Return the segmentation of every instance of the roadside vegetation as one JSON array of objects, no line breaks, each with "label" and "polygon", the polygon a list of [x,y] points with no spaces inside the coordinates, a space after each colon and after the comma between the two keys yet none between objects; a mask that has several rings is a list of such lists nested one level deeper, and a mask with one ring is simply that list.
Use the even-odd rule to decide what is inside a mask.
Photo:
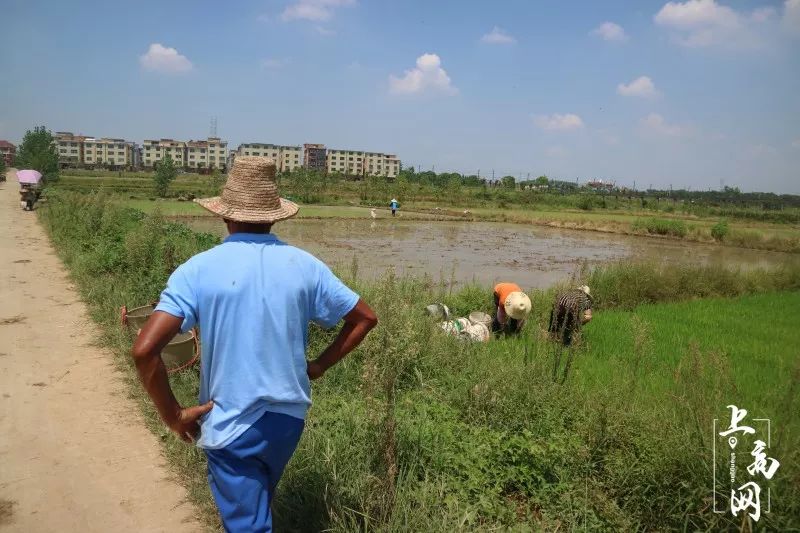
[{"label": "roadside vegetation", "polygon": [[[472,220],[544,225],[552,227],[686,240],[758,249],[800,253],[800,196],[753,193],[745,194],[731,188],[721,192],[654,191],[596,191],[579,188],[573,183],[551,181],[541,177],[529,182],[517,183],[510,176],[496,186],[488,186],[475,177],[452,174],[415,173],[408,168],[395,180],[371,176],[357,181],[336,175],[322,175],[302,169],[279,175],[280,186],[285,195],[304,205],[304,210],[325,206],[326,217],[333,208],[343,208],[342,218],[360,218],[367,216],[363,210],[346,212],[347,208],[364,207],[386,208],[389,199],[395,197],[400,201],[402,214],[418,213],[418,218],[446,217]],[[207,212],[190,203],[193,198],[218,194],[225,180],[222,174],[178,174],[166,189],[158,190],[154,185],[154,174],[146,172],[73,171],[65,170],[61,185],[65,189],[81,192],[103,191],[116,194],[119,200],[147,211],[154,210],[146,201],[166,215],[204,216]]]},{"label": "roadside vegetation", "polygon": [[[769,271],[734,272],[722,268],[617,264],[582,272],[569,283],[588,282],[595,298],[595,316],[572,351],[557,349],[544,332],[554,290],[530,292],[535,311],[521,338],[469,345],[445,336],[422,315],[425,304],[442,301],[458,315],[491,307],[490,288],[470,285],[456,290],[449,279],[396,278],[389,272],[377,283],[360,279],[356,262],[340,275],[374,307],[381,321],[359,349],[314,385],[314,403],[301,444],[286,472],[275,502],[277,530],[295,531],[608,530],[722,530],[754,527],[728,515],[712,512],[712,469],[725,476],[725,458],[711,462],[711,419],[728,417],[725,405],[735,403],[776,424],[770,455],[781,459],[781,468],[772,482],[772,513],[763,514],[758,528],[786,531],[800,526],[800,409],[797,317],[800,313],[800,268],[787,267]],[[119,306],[137,306],[155,300],[173,269],[192,255],[217,243],[217,238],[122,205],[111,195],[67,192],[58,185],[38,213],[103,333],[102,341],[115,352],[132,396],[140,403],[151,429],[162,438],[165,454],[210,525],[217,523],[206,482],[204,455],[174,438],[162,425],[138,383],[129,356],[131,337],[119,325]],[[170,377],[177,395],[186,405],[196,402],[199,375],[194,367]],[[334,334],[312,326],[308,353],[314,355]],[[553,375],[556,355],[574,358],[570,372]]]}]

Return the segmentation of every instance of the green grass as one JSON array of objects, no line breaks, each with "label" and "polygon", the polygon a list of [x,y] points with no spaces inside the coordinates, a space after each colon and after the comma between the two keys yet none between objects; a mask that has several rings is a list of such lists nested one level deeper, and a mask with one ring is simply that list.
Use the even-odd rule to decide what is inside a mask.
[{"label": "green grass", "polygon": [[[454,291],[450,282],[387,276],[377,282],[362,282],[356,265],[340,274],[377,312],[380,322],[361,347],[314,385],[314,402],[302,441],[285,474],[275,501],[276,527],[291,531],[607,530],[738,530],[740,523],[710,510],[711,481],[710,420],[725,417],[730,402],[777,421],[771,453],[783,463],[773,482],[773,509],[758,525],[773,531],[800,528],[800,436],[797,389],[800,378],[796,318],[800,313],[800,268],[731,273],[723,269],[620,264],[582,273],[596,298],[595,320],[587,325],[573,352],[575,362],[563,385],[552,380],[553,357],[561,352],[543,333],[553,291],[530,291],[535,311],[522,337],[473,346],[445,336],[421,312],[425,303],[445,301],[457,315],[491,307],[490,288],[470,286]],[[210,525],[216,524],[201,454],[166,433],[136,379],[128,354],[131,338],[118,325],[118,307],[155,300],[174,267],[218,240],[115,204],[106,197],[54,191],[38,213],[96,320],[151,428],[162,439],[165,455]],[[196,368],[170,377],[179,400],[187,404],[195,403],[199,378]],[[331,340],[333,333],[311,327],[308,354],[315,355]],[[715,467],[724,475],[723,461]]]}]

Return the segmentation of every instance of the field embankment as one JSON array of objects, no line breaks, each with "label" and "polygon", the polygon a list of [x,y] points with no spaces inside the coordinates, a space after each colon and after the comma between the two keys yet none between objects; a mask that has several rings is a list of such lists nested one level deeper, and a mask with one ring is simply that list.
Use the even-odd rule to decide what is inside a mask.
[{"label": "field embankment", "polygon": [[[724,476],[725,463],[711,464],[711,419],[726,417],[728,403],[736,402],[781,426],[770,453],[781,459],[781,470],[773,481],[772,511],[758,525],[774,531],[800,528],[800,426],[797,390],[800,374],[797,352],[800,332],[794,325],[800,310],[800,269],[730,272],[720,268],[659,267],[652,265],[613,265],[582,274],[596,298],[595,320],[586,326],[571,355],[575,360],[563,383],[552,378],[556,349],[544,332],[553,291],[531,291],[535,312],[522,337],[473,346],[445,336],[422,316],[423,305],[442,300],[458,315],[492,305],[488,287],[468,286],[458,290],[429,279],[396,278],[389,273],[378,282],[361,282],[356,262],[343,276],[377,311],[381,323],[361,347],[314,386],[314,402],[301,444],[288,468],[275,502],[277,528],[288,530],[380,531],[529,530],[607,530],[738,529],[741,521],[711,510],[712,468]],[[127,354],[132,339],[118,327],[118,307],[155,300],[172,270],[190,256],[217,243],[217,239],[116,204],[107,197],[54,191],[39,214],[104,333],[103,341],[117,351],[133,395],[138,398],[153,431],[163,435],[165,453],[209,518],[213,517],[202,454],[177,441],[163,429],[137,383]],[[198,371],[192,368],[171,377],[178,398],[187,404],[196,401]],[[332,333],[311,328],[309,354],[317,353],[331,338]]]}]

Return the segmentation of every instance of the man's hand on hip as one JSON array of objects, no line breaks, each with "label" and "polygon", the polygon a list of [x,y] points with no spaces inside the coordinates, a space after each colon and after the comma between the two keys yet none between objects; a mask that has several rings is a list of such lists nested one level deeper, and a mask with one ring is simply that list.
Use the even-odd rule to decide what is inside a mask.
[{"label": "man's hand on hip", "polygon": [[325,373],[325,369],[319,362],[315,361],[307,361],[307,373],[310,380],[314,380],[320,378]]},{"label": "man's hand on hip", "polygon": [[197,439],[200,432],[200,426],[198,421],[201,416],[211,411],[214,405],[212,400],[202,405],[179,409],[176,413],[173,420],[167,422],[168,427],[174,432],[184,441],[190,443]]}]

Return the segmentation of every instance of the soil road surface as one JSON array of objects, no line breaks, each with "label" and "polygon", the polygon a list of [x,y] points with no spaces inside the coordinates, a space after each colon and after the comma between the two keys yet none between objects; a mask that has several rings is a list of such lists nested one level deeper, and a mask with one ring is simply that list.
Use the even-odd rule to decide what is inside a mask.
[{"label": "soil road surface", "polygon": [[155,436],[147,430],[136,405],[125,396],[123,384],[111,361],[112,355],[92,345],[97,334],[34,212],[25,212],[20,209],[17,180],[10,173],[6,182],[0,184],[0,530],[25,532],[196,531],[204,529],[194,519],[194,509],[186,500],[185,490],[170,479]]}]

